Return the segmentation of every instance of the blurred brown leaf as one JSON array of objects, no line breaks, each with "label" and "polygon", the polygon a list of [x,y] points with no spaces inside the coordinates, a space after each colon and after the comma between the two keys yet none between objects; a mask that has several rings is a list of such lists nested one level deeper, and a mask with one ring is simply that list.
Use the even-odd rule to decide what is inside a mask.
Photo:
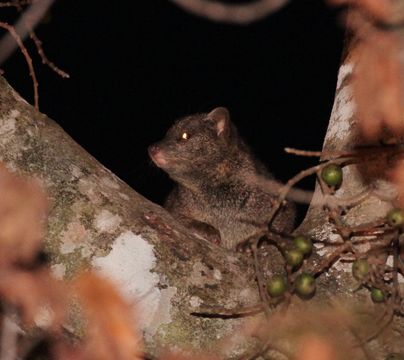
[{"label": "blurred brown leaf", "polygon": [[364,136],[368,138],[376,138],[386,127],[391,130],[394,134],[398,135],[402,134],[404,127],[402,102],[401,98],[402,94],[399,57],[398,48],[394,34],[369,29],[362,37],[362,40],[356,51],[357,61],[354,74],[355,75],[353,84],[354,90],[354,94],[357,105],[357,114]]},{"label": "blurred brown leaf", "polygon": [[191,353],[187,355],[183,353],[167,352],[167,353],[162,355],[160,358],[162,360],[218,360],[218,358],[214,356],[209,357],[205,355],[199,354]]},{"label": "blurred brown leaf", "polygon": [[[353,315],[356,310],[345,300],[334,299],[323,304],[318,303],[298,302],[288,309],[287,313],[276,313],[270,317],[269,321],[263,324],[256,336],[264,343],[270,339],[272,347],[290,359],[301,360],[339,360],[349,358],[356,359],[361,357],[363,351],[352,346],[356,342],[356,337],[352,330],[358,331],[358,336],[362,334],[357,330],[358,326]],[[342,354],[340,349],[344,349]]]},{"label": "blurred brown leaf", "polygon": [[350,5],[346,26],[352,30],[357,40],[355,47],[352,51],[352,57],[355,64],[353,83],[354,95],[357,107],[357,117],[364,136],[369,139],[375,139],[381,135],[389,137],[393,134],[400,137],[404,131],[404,118],[402,98],[403,97],[402,78],[400,70],[399,45],[395,32],[378,28],[378,24],[392,24],[404,16],[402,9],[390,0],[328,0],[333,5]]},{"label": "blurred brown leaf", "polygon": [[0,297],[15,307],[19,310],[23,321],[26,326],[32,326],[37,325],[47,329],[49,328],[55,330],[60,326],[64,318],[65,310],[65,298],[63,285],[58,281],[51,277],[47,269],[41,269],[33,271],[13,270],[4,270],[0,272]]},{"label": "blurred brown leaf", "polygon": [[41,246],[44,231],[43,226],[46,219],[47,205],[46,199],[44,193],[38,184],[33,181],[22,179],[12,174],[6,169],[4,165],[0,164],[0,267],[4,267],[14,263],[29,263],[34,260]]},{"label": "blurred brown leaf", "polygon": [[386,21],[391,15],[392,10],[391,8],[391,4],[390,0],[327,0],[330,4],[339,6],[342,5],[348,5],[353,6],[360,9],[376,19],[383,21]]},{"label": "blurred brown leaf", "polygon": [[106,360],[112,359],[117,360],[128,360],[141,359],[142,343],[141,338],[135,329],[134,315],[132,307],[125,303],[117,292],[114,286],[107,281],[91,273],[86,273],[79,276],[74,282],[74,289],[82,305],[87,317],[87,331],[81,351],[81,359]]},{"label": "blurred brown leaf", "polygon": [[324,338],[317,335],[312,334],[304,335],[300,341],[297,352],[296,360],[337,360],[337,349],[336,344],[332,343],[329,338]]}]

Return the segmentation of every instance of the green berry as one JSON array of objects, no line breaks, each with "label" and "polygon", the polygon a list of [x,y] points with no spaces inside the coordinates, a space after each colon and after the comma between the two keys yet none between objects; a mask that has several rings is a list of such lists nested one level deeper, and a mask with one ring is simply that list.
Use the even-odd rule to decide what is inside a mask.
[{"label": "green berry", "polygon": [[372,288],[371,291],[371,300],[372,298],[373,302],[378,303],[384,302],[385,298],[385,295],[383,291],[377,288]]},{"label": "green berry", "polygon": [[288,264],[293,267],[297,267],[300,266],[303,260],[303,254],[298,249],[292,248],[294,249],[287,250],[285,254],[287,264]]},{"label": "green berry", "polygon": [[355,279],[359,280],[360,281],[364,279],[369,272],[370,268],[370,266],[367,260],[365,259],[357,259],[359,260],[354,261],[352,265],[352,273]]},{"label": "green berry", "polygon": [[390,225],[396,227],[401,227],[404,223],[404,214],[403,210],[399,209],[400,208],[396,208],[391,210],[390,210],[387,215],[387,220],[389,224]]},{"label": "green berry", "polygon": [[307,273],[302,273],[296,278],[295,285],[296,292],[300,295],[304,297],[308,297],[315,293],[316,285],[314,277],[311,274]]},{"label": "green berry", "polygon": [[313,245],[311,239],[304,236],[296,236],[293,240],[294,245],[296,249],[300,251],[303,255],[307,255],[311,253]]},{"label": "green berry", "polygon": [[321,176],[321,177],[326,184],[330,186],[338,187],[341,185],[343,177],[342,169],[339,165],[331,164],[326,166],[322,169]]},{"label": "green berry", "polygon": [[267,286],[267,290],[270,296],[274,297],[278,297],[283,295],[285,292],[287,288],[287,283],[285,277],[280,275],[275,275],[268,281]]},{"label": "green berry", "polygon": [[404,354],[402,353],[391,353],[386,356],[385,360],[404,360]]}]

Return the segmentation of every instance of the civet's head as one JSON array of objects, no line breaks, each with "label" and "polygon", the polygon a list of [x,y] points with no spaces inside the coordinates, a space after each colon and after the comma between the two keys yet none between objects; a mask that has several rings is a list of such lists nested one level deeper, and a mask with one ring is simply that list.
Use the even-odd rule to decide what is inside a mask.
[{"label": "civet's head", "polygon": [[156,165],[164,170],[175,180],[179,181],[188,175],[195,174],[202,174],[210,168],[214,168],[223,158],[228,155],[236,131],[230,120],[230,116],[228,110],[223,107],[217,107],[209,113],[204,113],[187,116],[178,120],[168,131],[165,137],[161,141],[151,145],[148,149],[149,154],[151,158]]}]

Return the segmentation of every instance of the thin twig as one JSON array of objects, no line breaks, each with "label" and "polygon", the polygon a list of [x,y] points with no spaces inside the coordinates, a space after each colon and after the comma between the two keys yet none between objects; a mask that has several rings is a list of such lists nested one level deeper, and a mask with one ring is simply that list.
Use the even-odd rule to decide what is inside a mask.
[{"label": "thin twig", "polygon": [[339,158],[358,157],[369,157],[369,155],[372,157],[378,157],[381,155],[389,155],[399,153],[403,153],[404,149],[403,145],[396,144],[392,145],[377,146],[361,147],[350,150],[330,151],[325,150],[321,151],[315,151],[305,150],[287,147],[283,150],[289,154],[293,154],[298,156],[313,157],[318,157],[324,160],[334,160]]},{"label": "thin twig", "polygon": [[342,151],[320,151],[304,150],[287,147],[283,149],[287,154],[291,154],[299,156],[316,157],[328,159],[329,158],[351,157],[353,154],[352,152]]},{"label": "thin twig", "polygon": [[[326,204],[328,211],[329,216],[333,221],[341,237],[346,241],[351,233],[350,229],[346,228],[343,221],[341,217],[341,210],[335,203],[331,202]],[[326,184],[321,175],[321,171],[320,168],[317,172],[317,181],[320,185],[321,190],[324,196],[328,196],[329,197],[335,193],[335,189],[331,188]]]},{"label": "thin twig", "polygon": [[269,230],[267,230],[265,235],[267,240],[271,242],[283,253],[285,252],[288,247],[291,243],[290,239],[288,239],[284,237],[281,235]]},{"label": "thin twig", "polygon": [[33,84],[34,96],[34,105],[37,110],[39,109],[39,102],[38,83],[36,75],[31,58],[19,35],[17,33],[14,27],[5,22],[0,22],[0,27],[6,29],[11,35],[15,40],[19,48],[25,59],[28,66],[30,75],[32,79]]},{"label": "thin twig", "polygon": [[266,291],[265,283],[262,275],[261,268],[260,263],[259,265],[258,252],[257,246],[258,238],[257,240],[252,242],[250,246],[253,256],[254,261],[255,273],[258,285],[260,296],[264,306],[264,310],[267,316],[271,315],[270,314],[270,309],[268,295]]},{"label": "thin twig", "polygon": [[386,228],[386,223],[385,219],[378,219],[374,221],[373,222],[361,224],[357,226],[352,226],[340,225],[336,226],[337,230],[340,232],[346,233],[348,232],[351,234],[356,236],[361,235],[373,235],[375,231],[378,234],[385,234],[388,229],[390,228]]},{"label": "thin twig", "polygon": [[341,255],[342,254],[351,248],[352,245],[350,241],[346,241],[335,250],[331,253],[328,253],[319,263],[312,266],[309,271],[311,273],[314,275],[317,275],[321,273],[326,269],[330,267],[333,263],[337,261]]},{"label": "thin twig", "polygon": [[40,57],[41,57],[42,63],[47,65],[48,66],[55,72],[63,78],[70,78],[70,75],[56,66],[53,62],[48,59],[42,47],[42,43],[38,37],[36,35],[34,31],[30,31],[30,36],[34,43],[37,49],[37,51]]},{"label": "thin twig", "polygon": [[278,197],[277,202],[271,210],[269,215],[270,223],[273,219],[280,208],[286,197],[289,191],[300,181],[306,177],[315,174],[320,171],[326,166],[331,163],[336,164],[341,164],[353,162],[351,158],[347,158],[345,159],[337,159],[330,162],[323,163],[309,168],[300,172],[289,180],[282,188],[279,193]]}]

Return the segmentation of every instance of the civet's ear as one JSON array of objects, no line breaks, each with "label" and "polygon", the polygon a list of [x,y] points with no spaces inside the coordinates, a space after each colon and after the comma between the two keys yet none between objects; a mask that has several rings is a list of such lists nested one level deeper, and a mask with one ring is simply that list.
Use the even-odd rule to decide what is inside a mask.
[{"label": "civet's ear", "polygon": [[216,122],[217,136],[224,135],[226,133],[227,133],[230,126],[230,115],[228,110],[224,107],[220,107],[213,109],[208,115],[208,117]]}]

